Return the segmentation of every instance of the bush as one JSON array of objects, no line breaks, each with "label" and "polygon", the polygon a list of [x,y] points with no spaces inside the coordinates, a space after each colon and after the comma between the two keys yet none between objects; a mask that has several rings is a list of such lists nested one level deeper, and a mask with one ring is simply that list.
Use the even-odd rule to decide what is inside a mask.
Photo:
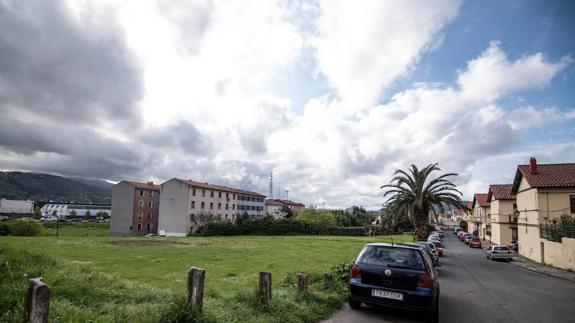
[{"label": "bush", "polygon": [[9,229],[11,234],[15,236],[35,236],[39,234],[42,229],[42,225],[38,222],[32,219],[23,218],[13,220],[8,223]]},{"label": "bush", "polygon": [[5,236],[9,234],[10,234],[10,229],[8,224],[4,222],[2,223],[0,223],[0,236]]},{"label": "bush", "polygon": [[346,236],[366,236],[367,234],[367,229],[364,227],[337,227],[329,230],[329,234],[331,235]]},{"label": "bush", "polygon": [[463,231],[467,231],[468,229],[468,225],[467,221],[463,220],[461,220],[459,224],[459,226]]}]

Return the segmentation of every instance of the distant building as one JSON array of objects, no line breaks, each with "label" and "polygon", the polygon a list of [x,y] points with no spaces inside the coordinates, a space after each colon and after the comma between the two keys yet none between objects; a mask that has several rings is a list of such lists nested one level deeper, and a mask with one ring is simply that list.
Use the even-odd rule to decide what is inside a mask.
[{"label": "distant building", "polygon": [[106,213],[107,216],[111,216],[111,206],[109,205],[86,204],[64,203],[50,203],[44,205],[41,209],[41,213],[43,217],[49,217],[55,216],[62,220],[68,218],[77,218],[89,216],[94,217],[98,216],[100,214]]},{"label": "distant building", "polygon": [[157,234],[160,196],[160,186],[150,182],[145,183],[129,181],[124,180],[113,186],[112,193],[112,215],[110,229],[110,235],[136,235]]},{"label": "distant building", "polygon": [[292,211],[293,215],[297,215],[299,213],[305,208],[304,204],[296,202],[290,200],[280,199],[266,199],[265,202],[266,214],[267,214],[276,218],[281,218],[285,216],[281,211],[284,206],[288,208]]},{"label": "distant building", "polygon": [[34,202],[27,200],[10,200],[2,198],[0,201],[0,214],[8,214],[25,215],[29,215],[33,214],[34,210]]},{"label": "distant building", "polygon": [[[264,196],[258,193],[213,184],[175,178],[161,184],[161,200],[159,214],[159,233],[168,236],[185,236],[191,232],[196,232],[204,223],[215,220],[232,222],[245,211],[254,216],[262,214],[264,205],[263,200]],[[242,210],[238,210],[241,204]],[[238,200],[241,195],[242,201]]]},{"label": "distant building", "polygon": [[476,193],[473,200],[472,204],[473,214],[472,221],[468,223],[468,232],[478,231],[479,237],[484,239],[487,234],[487,219],[490,212],[490,204],[487,200],[487,194],[480,193]]},{"label": "distant building", "polygon": [[512,184],[497,184],[495,185],[490,185],[487,200],[490,204],[490,226],[489,230],[490,234],[487,238],[496,244],[503,245],[509,245],[513,242],[517,242],[518,237],[517,226],[516,201],[516,197],[512,193]]}]

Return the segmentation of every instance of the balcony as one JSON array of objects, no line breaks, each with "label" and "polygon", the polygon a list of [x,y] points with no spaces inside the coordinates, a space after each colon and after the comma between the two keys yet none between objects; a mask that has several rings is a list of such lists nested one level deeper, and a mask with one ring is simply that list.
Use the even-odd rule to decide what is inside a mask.
[{"label": "balcony", "polygon": [[518,215],[514,214],[512,214],[508,215],[509,224],[510,223],[517,223],[518,221]]}]

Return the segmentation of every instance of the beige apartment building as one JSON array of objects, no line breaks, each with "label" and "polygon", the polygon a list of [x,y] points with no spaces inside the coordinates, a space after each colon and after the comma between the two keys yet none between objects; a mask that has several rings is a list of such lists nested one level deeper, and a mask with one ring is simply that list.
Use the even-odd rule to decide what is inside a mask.
[{"label": "beige apartment building", "polygon": [[517,210],[519,215],[518,220],[518,234],[519,254],[535,261],[566,269],[575,270],[575,239],[566,237],[552,238],[541,234],[548,231],[549,226],[557,222],[561,216],[575,216],[575,163],[555,164],[544,164],[538,165],[535,158],[531,158],[529,165],[518,165],[511,193],[516,195]]},{"label": "beige apartment building", "polygon": [[112,197],[110,234],[113,235],[139,236],[149,234],[156,234],[158,225],[158,214],[160,195],[160,186],[150,182],[145,183],[123,180],[114,185],[112,191]]},{"label": "beige apartment building", "polygon": [[492,227],[486,229],[486,233],[490,231],[490,239],[493,243],[501,245],[509,245],[513,242],[517,242],[517,215],[515,211],[516,207],[516,197],[512,193],[512,184],[495,184],[489,186],[489,190],[487,198],[490,204],[490,225]]},{"label": "beige apartment building", "polygon": [[472,204],[473,214],[472,220],[468,224],[468,232],[472,233],[477,230],[479,237],[486,240],[487,230],[487,223],[490,210],[490,204],[487,199],[487,194],[480,193],[476,193],[473,200]]},{"label": "beige apartment building", "polygon": [[237,215],[247,211],[238,209],[239,196],[243,197],[241,202],[246,202],[245,208],[249,207],[251,211],[263,213],[264,196],[258,193],[217,185],[175,178],[161,184],[161,198],[158,228],[160,235],[173,236],[184,236],[197,230],[206,222],[214,220],[235,222]]}]

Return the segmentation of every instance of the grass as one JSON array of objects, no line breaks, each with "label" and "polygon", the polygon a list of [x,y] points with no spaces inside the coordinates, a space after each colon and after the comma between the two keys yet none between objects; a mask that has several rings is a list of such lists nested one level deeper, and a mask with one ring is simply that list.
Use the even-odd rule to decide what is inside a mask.
[{"label": "grass", "polygon": [[[323,288],[320,276],[334,266],[352,260],[364,244],[369,242],[390,241],[390,237],[280,236],[196,237],[178,238],[127,238],[90,236],[0,237],[0,312],[9,313],[4,317],[0,316],[0,321],[21,317],[19,312],[28,277],[43,276],[52,289],[53,300],[51,314],[51,321],[134,321],[149,322],[170,321],[179,322],[193,319],[185,309],[186,272],[192,265],[206,269],[204,315],[193,320],[222,322],[313,322],[327,317],[341,306],[345,293],[341,288]],[[259,271],[272,272],[273,288],[272,306],[262,306],[255,295]],[[304,297],[296,294],[293,277],[296,272],[308,273],[312,278],[310,290]],[[63,232],[82,235],[82,229],[73,226]],[[393,236],[395,242],[411,240],[411,235]],[[10,269],[10,275],[2,266]]]}]

